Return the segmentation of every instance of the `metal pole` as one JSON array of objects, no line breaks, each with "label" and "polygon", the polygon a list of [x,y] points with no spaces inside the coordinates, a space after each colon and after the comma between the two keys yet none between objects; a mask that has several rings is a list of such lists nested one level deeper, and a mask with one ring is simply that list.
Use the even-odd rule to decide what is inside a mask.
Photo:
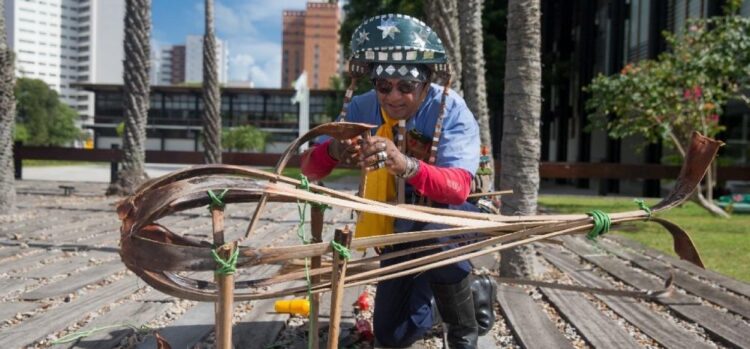
[{"label": "metal pole", "polygon": [[22,179],[22,159],[20,155],[19,154],[23,144],[21,141],[16,141],[14,144],[14,149],[13,147],[14,153],[14,175],[15,179],[20,180]]},{"label": "metal pole", "polygon": [[[119,178],[118,172],[119,170],[119,164],[117,160],[115,160],[116,156],[110,163],[110,183],[115,183]],[[112,150],[119,150],[119,145],[117,144],[112,144],[111,147]]]}]

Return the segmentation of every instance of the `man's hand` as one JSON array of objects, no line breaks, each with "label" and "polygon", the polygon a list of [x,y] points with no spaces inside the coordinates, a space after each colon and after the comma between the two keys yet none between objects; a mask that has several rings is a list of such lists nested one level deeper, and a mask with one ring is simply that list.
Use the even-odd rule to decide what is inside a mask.
[{"label": "man's hand", "polygon": [[405,172],[407,164],[406,156],[400,152],[396,145],[390,139],[374,136],[367,140],[362,140],[359,165],[366,166],[366,170],[370,171],[385,167],[392,175],[400,175]]},{"label": "man's hand", "polygon": [[328,148],[328,155],[334,159],[334,160],[348,164],[358,163],[361,146],[360,145],[361,135],[353,138],[341,141],[333,139]]}]

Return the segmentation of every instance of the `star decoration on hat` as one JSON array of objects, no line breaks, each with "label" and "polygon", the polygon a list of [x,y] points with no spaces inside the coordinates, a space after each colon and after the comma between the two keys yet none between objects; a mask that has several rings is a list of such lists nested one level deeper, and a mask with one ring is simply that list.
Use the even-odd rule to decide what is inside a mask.
[{"label": "star decoration on hat", "polygon": [[382,31],[382,38],[390,37],[391,39],[395,39],[395,34],[401,32],[398,28],[392,18],[388,17],[387,19],[381,19],[381,25],[376,28]]},{"label": "star decoration on hat", "polygon": [[363,30],[364,31],[359,32],[359,36],[356,39],[358,44],[361,45],[367,41],[369,40],[369,34],[367,31]]},{"label": "star decoration on hat", "polygon": [[423,29],[425,28],[420,28],[419,32],[415,32],[413,33],[414,39],[412,45],[414,47],[419,48],[423,48],[426,46],[426,42],[429,35],[430,34]]}]

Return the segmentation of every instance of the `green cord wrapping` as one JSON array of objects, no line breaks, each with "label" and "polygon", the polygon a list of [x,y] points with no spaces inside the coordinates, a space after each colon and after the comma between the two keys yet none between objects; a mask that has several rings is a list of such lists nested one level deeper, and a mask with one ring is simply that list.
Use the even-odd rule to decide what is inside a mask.
[{"label": "green cord wrapping", "polygon": [[341,244],[335,241],[331,241],[330,243],[333,250],[338,253],[341,257],[347,260],[351,259],[351,252],[348,248]]},{"label": "green cord wrapping", "polygon": [[642,199],[634,199],[634,201],[638,206],[639,208],[647,213],[647,217],[650,219],[651,218],[653,213],[651,209],[646,205],[644,200]]},{"label": "green cord wrapping", "polygon": [[608,232],[610,228],[611,224],[611,220],[608,214],[600,210],[594,210],[586,214],[592,217],[594,222],[594,226],[591,231],[587,235],[587,239],[594,241],[598,237]]},{"label": "green cord wrapping", "polygon": [[235,248],[229,258],[225,260],[217,253],[217,249],[212,249],[211,253],[214,260],[219,266],[215,272],[216,274],[221,275],[230,275],[234,274],[237,270],[236,266],[239,254],[239,248]]},{"label": "green cord wrapping", "polygon": [[[300,174],[301,188],[307,191],[310,191],[310,186],[309,181],[306,176]],[[331,209],[329,208],[331,207],[325,204],[314,202],[310,202],[310,206],[318,208],[324,211],[327,209]]]},{"label": "green cord wrapping", "polygon": [[209,210],[216,209],[223,209],[225,206],[225,202],[224,204],[223,199],[225,195],[228,191],[228,189],[224,189],[221,194],[215,194],[212,190],[208,190],[207,193],[211,200],[211,202],[209,205]]},{"label": "green cord wrapping", "polygon": [[[307,286],[307,297],[308,301],[311,306],[311,310],[308,316],[309,324],[308,349],[313,349],[313,342],[311,338],[314,326],[313,320],[313,313],[318,311],[314,306],[312,290],[312,283],[310,271],[310,258],[305,256],[305,278]],[[299,216],[299,223],[297,229],[297,233],[298,237],[304,245],[310,244],[310,239],[306,239],[304,225],[308,202],[304,200],[301,204],[298,199],[297,204]],[[300,173],[301,188],[309,192],[309,182],[306,176]],[[315,205],[315,202],[310,204]]]}]

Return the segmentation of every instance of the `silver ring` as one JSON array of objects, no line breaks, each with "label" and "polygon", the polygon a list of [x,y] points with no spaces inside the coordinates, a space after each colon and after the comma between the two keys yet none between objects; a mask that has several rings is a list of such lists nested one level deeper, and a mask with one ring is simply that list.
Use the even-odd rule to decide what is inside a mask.
[{"label": "silver ring", "polygon": [[375,167],[378,169],[384,168],[385,166],[385,162],[383,161],[381,161],[377,163]]},{"label": "silver ring", "polygon": [[384,151],[380,151],[382,152],[378,152],[377,155],[378,161],[380,161],[381,162],[386,160],[387,158],[388,157],[386,152]]}]

